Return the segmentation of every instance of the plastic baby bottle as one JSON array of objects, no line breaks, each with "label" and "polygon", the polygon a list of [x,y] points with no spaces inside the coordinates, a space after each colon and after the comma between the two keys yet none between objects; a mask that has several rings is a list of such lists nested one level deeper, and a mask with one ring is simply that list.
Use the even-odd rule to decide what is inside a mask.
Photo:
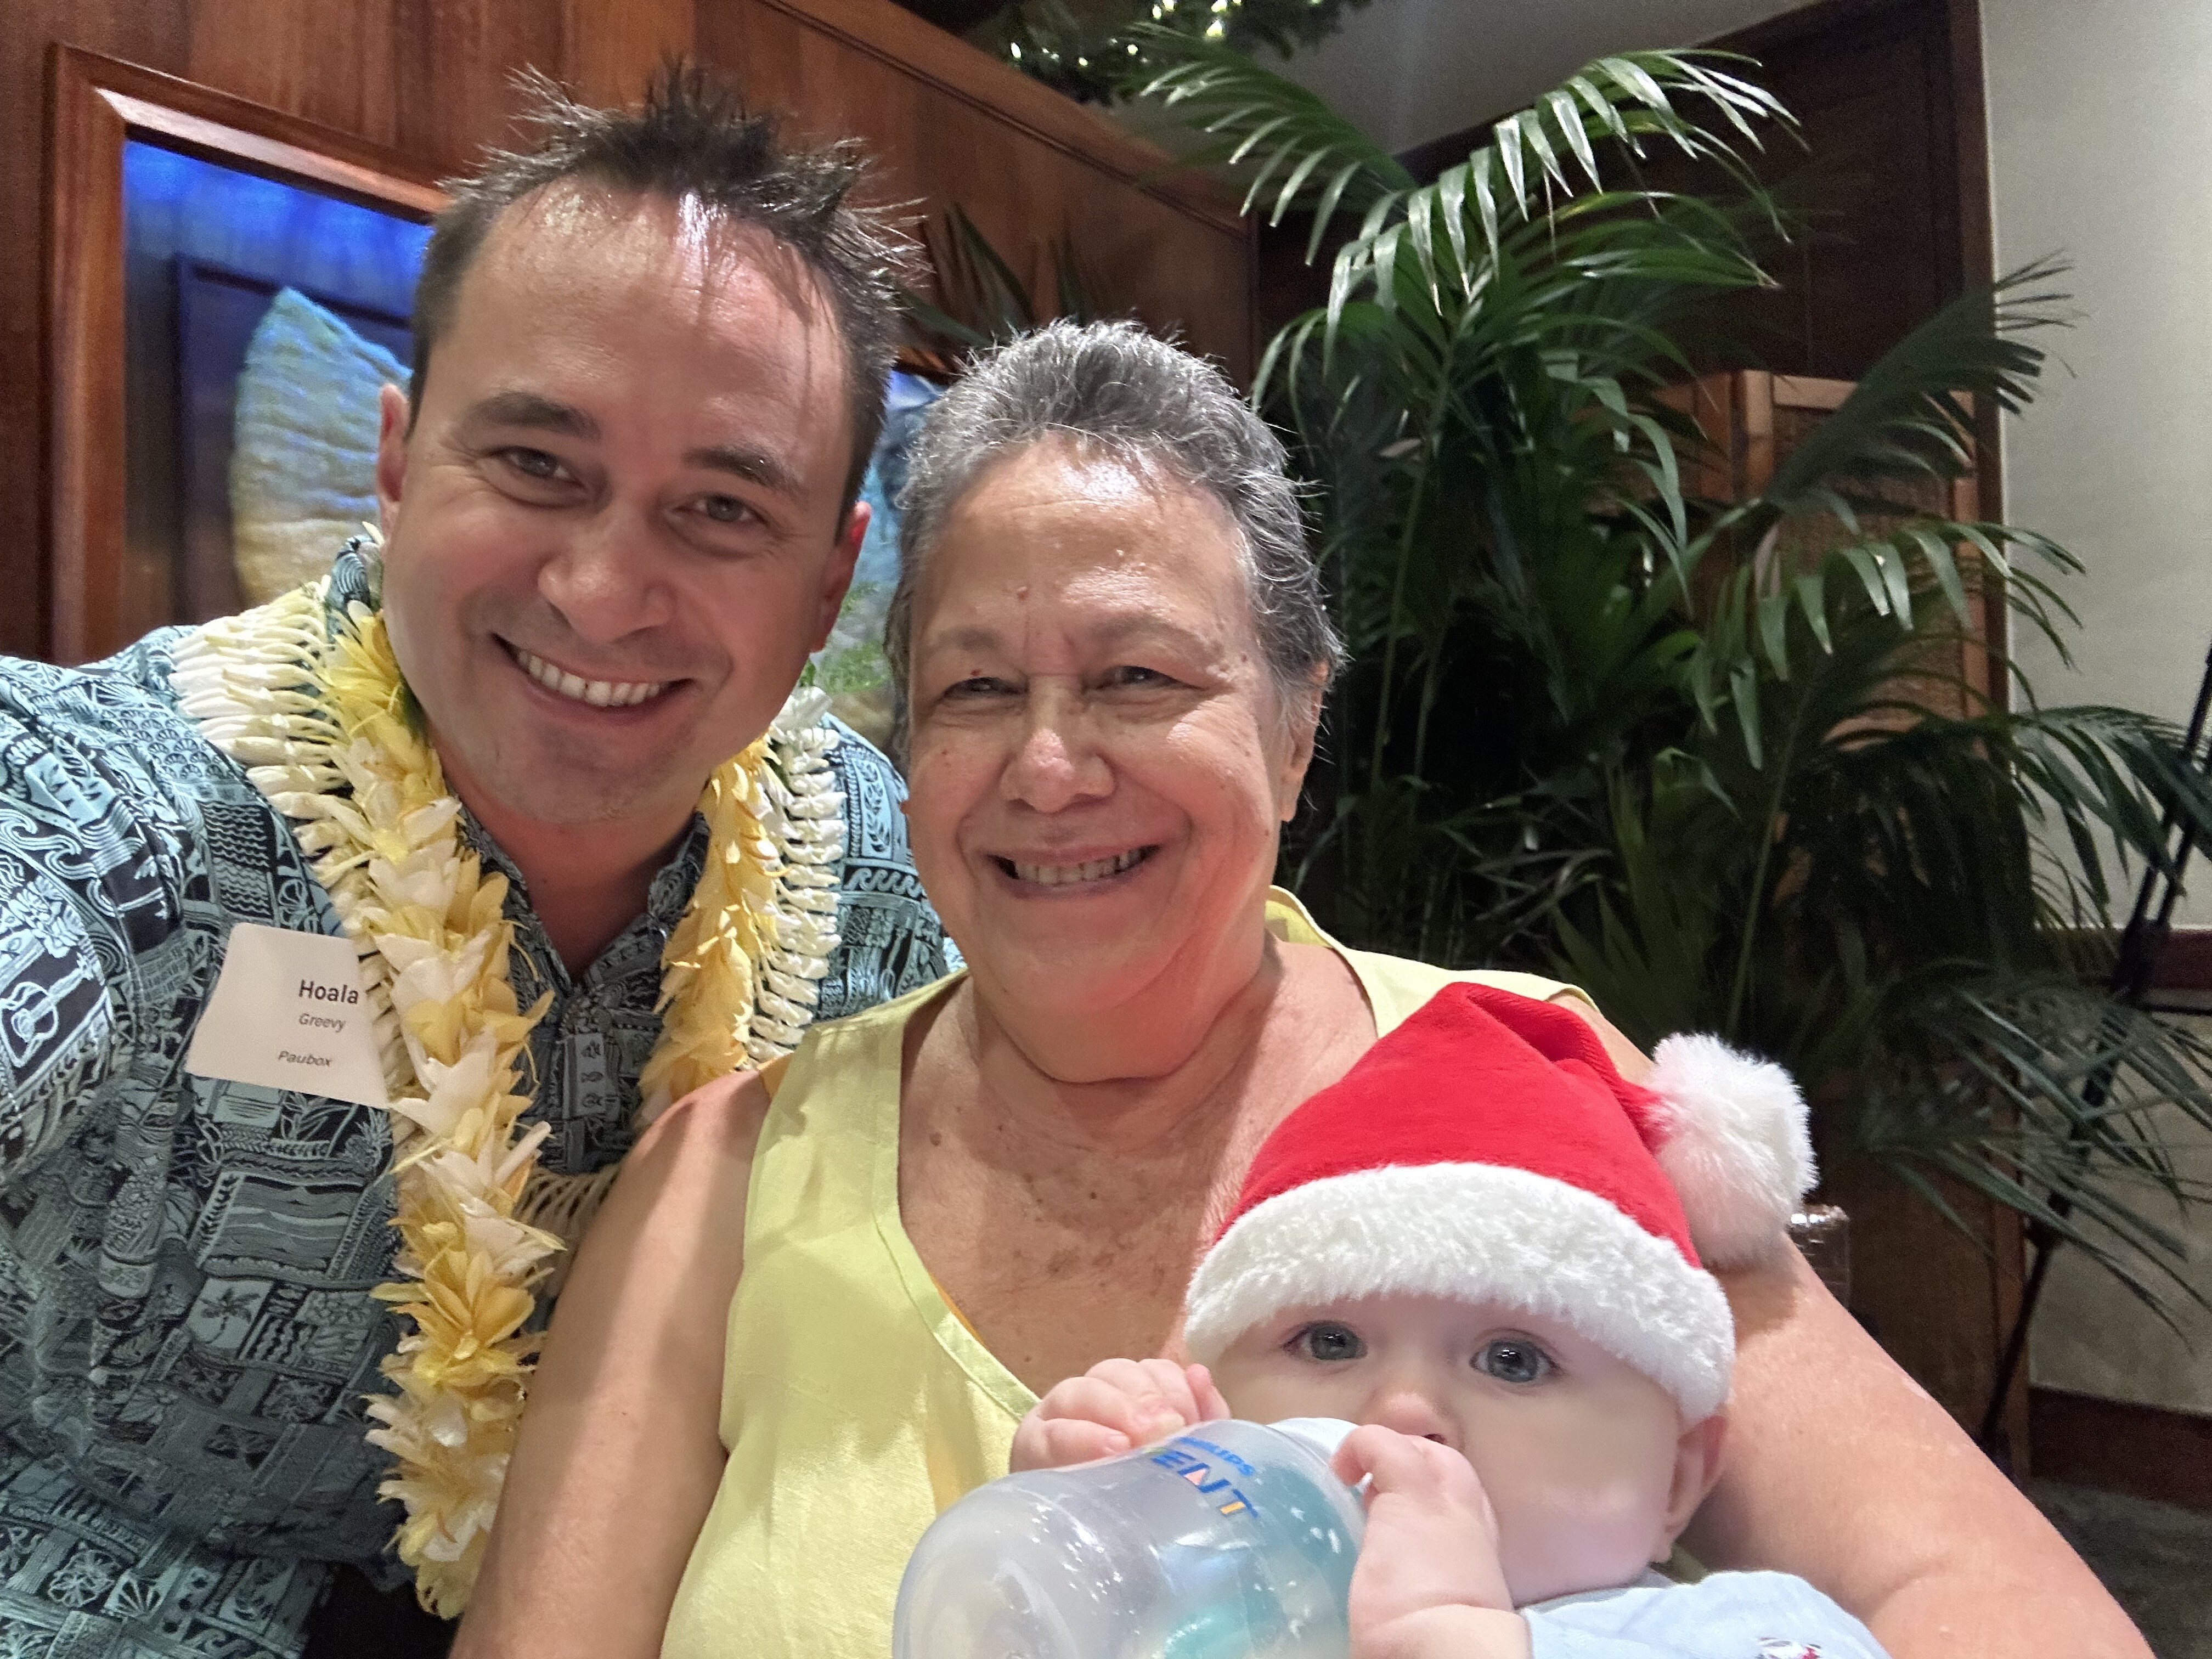
[{"label": "plastic baby bottle", "polygon": [[1269,1426],[1235,1419],[1206,1423],[1140,1449],[1074,1468],[1013,1474],[973,1491],[943,1513],[924,1534],[906,1569],[896,1604],[893,1659],[1339,1659],[1348,1651],[1347,1596],[1364,1520],[1361,1500],[1330,1471],[1330,1457],[1352,1425],[1331,1419],[1292,1419]]}]

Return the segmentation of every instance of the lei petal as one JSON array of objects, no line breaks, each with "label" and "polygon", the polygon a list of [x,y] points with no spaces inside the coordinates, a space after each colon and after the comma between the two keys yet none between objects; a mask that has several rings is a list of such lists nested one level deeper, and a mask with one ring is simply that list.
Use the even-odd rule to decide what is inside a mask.
[{"label": "lei petal", "polygon": [[[550,1125],[520,1123],[530,1106],[517,1066],[550,996],[520,1009],[507,973],[514,926],[503,915],[507,883],[460,842],[460,803],[447,791],[435,751],[410,721],[409,697],[380,614],[356,605],[332,627],[325,580],[194,631],[174,647],[173,679],[184,711],[289,819],[357,950],[385,1066],[392,1142],[398,1279],[374,1290],[400,1317],[404,1334],[380,1366],[397,1392],[368,1397],[369,1440],[395,1462],[380,1492],[405,1508],[393,1541],[429,1611],[453,1619],[466,1607],[496,1507],[538,1340],[529,1322],[609,1183],[610,1171],[571,1178],[538,1167]],[[711,833],[701,881],[663,953],[662,1031],[641,1078],[640,1124],[672,1099],[730,1070],[789,1053],[811,1018],[835,933],[836,872],[843,851],[842,801],[824,756],[836,737],[818,725],[826,697],[797,692],[768,738],[715,770],[699,805]]]}]

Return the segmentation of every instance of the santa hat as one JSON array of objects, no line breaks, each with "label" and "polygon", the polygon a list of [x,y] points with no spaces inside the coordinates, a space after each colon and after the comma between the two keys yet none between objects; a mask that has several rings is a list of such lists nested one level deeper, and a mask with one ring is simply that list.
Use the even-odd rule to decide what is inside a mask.
[{"label": "santa hat", "polygon": [[1701,1036],[1668,1038],[1641,1087],[1621,1078],[1590,1025],[1571,1010],[1486,986],[1450,985],[1369,1052],[1348,1074],[1286,1116],[1260,1149],[1229,1222],[1200,1263],[1188,1293],[1186,1341],[1194,1358],[1210,1361],[1251,1328],[1292,1309],[1394,1292],[1499,1304],[1560,1321],[1662,1385],[1693,1421],[1725,1402],[1735,1346],[1729,1305],[1706,1267],[1747,1266],[1784,1246],[1789,1217],[1814,1178],[1804,1102],[1787,1073]]}]

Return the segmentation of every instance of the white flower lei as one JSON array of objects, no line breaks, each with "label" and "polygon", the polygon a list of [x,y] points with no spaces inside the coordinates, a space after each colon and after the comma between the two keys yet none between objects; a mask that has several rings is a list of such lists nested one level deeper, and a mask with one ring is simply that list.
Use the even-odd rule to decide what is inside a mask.
[{"label": "white flower lei", "polygon": [[[379,1490],[407,1510],[396,1540],[425,1607],[450,1619],[465,1609],[497,1503],[537,1340],[526,1328],[556,1253],[574,1244],[614,1173],[568,1178],[537,1168],[548,1124],[516,1133],[530,1097],[520,1092],[515,1064],[548,999],[521,1011],[507,974],[513,927],[501,915],[507,882],[465,847],[435,752],[418,728],[380,613],[357,604],[333,622],[325,579],[255,610],[205,624],[174,646],[173,678],[184,712],[289,820],[360,956],[364,993],[373,1010],[392,1116],[400,1281],[374,1290],[412,1325],[381,1366],[400,1391],[369,1398],[369,1441],[394,1455],[398,1468]],[[836,935],[836,872],[844,845],[843,803],[825,756],[836,737],[818,724],[826,697],[798,691],[766,738],[716,770],[700,803],[711,832],[702,876],[663,954],[662,1032],[641,1077],[640,1123],[699,1084],[792,1051],[809,1021]]]}]

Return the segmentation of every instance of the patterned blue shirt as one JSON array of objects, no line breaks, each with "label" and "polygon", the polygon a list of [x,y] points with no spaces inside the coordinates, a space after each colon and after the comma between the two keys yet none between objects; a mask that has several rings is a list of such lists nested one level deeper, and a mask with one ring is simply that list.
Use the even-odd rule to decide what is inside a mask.
[{"label": "patterned blue shirt", "polygon": [[[185,1074],[185,1054],[237,921],[337,935],[337,917],[286,822],[176,708],[166,630],[82,671],[0,659],[0,1656],[293,1656],[332,1560],[361,1563],[397,1578],[385,1548],[399,1512],[374,1496],[388,1460],[365,1443],[362,1395],[390,1390],[376,1367],[400,1333],[369,1288],[393,1276],[389,1130],[380,1112],[327,1098]],[[568,974],[532,914],[520,872],[471,823],[471,841],[512,882],[513,975],[522,1006],[552,993],[531,1043],[547,1166],[568,1173],[603,1168],[626,1150],[638,1073],[655,1039],[660,951],[696,884],[707,836],[699,823],[652,884],[647,910],[578,977]],[[829,756],[847,801],[838,950],[821,985],[820,1018],[859,1011],[945,974],[947,946],[911,868],[896,775],[877,751],[848,731]],[[334,599],[367,598],[367,573],[348,555],[334,569]]]}]

